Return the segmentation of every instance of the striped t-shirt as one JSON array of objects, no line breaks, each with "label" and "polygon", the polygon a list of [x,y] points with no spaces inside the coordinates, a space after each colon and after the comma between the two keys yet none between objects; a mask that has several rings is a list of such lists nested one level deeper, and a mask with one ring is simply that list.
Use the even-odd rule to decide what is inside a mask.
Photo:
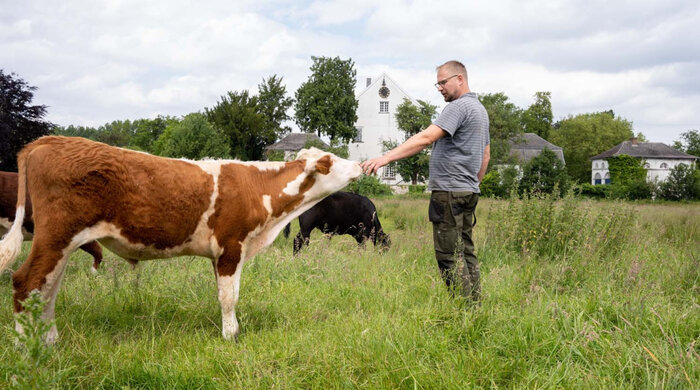
[{"label": "striped t-shirt", "polygon": [[481,167],[484,149],[490,142],[488,114],[475,93],[471,92],[463,95],[448,104],[437,119],[433,123],[449,134],[435,141],[432,149],[429,167],[430,171],[428,190],[457,191],[468,191],[479,193],[479,182],[477,175]]}]

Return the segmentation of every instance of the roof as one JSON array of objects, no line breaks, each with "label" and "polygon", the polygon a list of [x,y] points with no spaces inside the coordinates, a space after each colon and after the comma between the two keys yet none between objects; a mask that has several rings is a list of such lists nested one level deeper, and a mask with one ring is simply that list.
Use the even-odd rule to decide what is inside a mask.
[{"label": "roof", "polygon": [[267,147],[266,149],[271,150],[294,151],[298,151],[302,149],[309,142],[320,142],[325,148],[329,147],[326,143],[321,140],[316,134],[312,133],[291,133],[279,141]]},{"label": "roof", "polygon": [[675,159],[697,160],[697,157],[677,150],[663,143],[645,142],[638,142],[634,139],[625,141],[602,153],[590,158],[590,160],[603,159],[620,155],[627,155],[640,158]]},{"label": "roof", "polygon": [[562,148],[547,141],[536,134],[532,133],[525,133],[514,137],[509,140],[510,150],[510,155],[525,163],[529,162],[533,158],[537,156],[546,148],[554,152],[559,159],[563,162],[565,161]]},{"label": "roof", "polygon": [[380,75],[374,78],[371,78],[371,83],[358,93],[356,97],[359,100],[360,97],[368,91],[374,88],[375,85],[380,83],[383,81],[387,80],[395,86],[403,95],[407,96],[414,105],[418,106],[418,104],[406,91],[402,89],[400,85],[393,80],[386,72],[382,72]]}]

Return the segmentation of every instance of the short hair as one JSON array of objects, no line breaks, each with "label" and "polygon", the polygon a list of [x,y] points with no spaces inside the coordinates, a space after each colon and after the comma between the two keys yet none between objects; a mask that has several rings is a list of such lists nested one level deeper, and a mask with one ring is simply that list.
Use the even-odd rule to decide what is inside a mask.
[{"label": "short hair", "polygon": [[455,60],[450,60],[452,61],[448,61],[441,65],[436,68],[437,72],[438,71],[443,68],[447,68],[446,69],[451,71],[450,73],[458,74],[462,74],[467,80],[467,71],[465,66],[460,62]]}]

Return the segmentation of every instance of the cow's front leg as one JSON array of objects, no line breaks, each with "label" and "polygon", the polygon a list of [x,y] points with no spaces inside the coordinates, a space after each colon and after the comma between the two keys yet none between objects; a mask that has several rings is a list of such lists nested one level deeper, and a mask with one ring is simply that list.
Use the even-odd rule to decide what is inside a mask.
[{"label": "cow's front leg", "polygon": [[238,301],[240,285],[240,278],[242,270],[242,261],[240,261],[240,249],[236,251],[235,256],[229,251],[225,251],[223,255],[217,260],[216,268],[218,291],[218,297],[220,302],[222,314],[222,334],[225,340],[235,340],[240,332],[239,326],[235,312],[235,307]]}]

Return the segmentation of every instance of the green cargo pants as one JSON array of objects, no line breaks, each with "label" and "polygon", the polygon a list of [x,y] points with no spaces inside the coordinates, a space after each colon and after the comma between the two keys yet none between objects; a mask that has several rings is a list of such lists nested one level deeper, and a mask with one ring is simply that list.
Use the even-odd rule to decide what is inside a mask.
[{"label": "green cargo pants", "polygon": [[433,235],[435,254],[441,275],[452,294],[459,293],[467,298],[471,297],[472,301],[480,301],[480,276],[477,258],[474,252],[474,244],[472,238],[472,228],[476,223],[475,210],[478,202],[479,194],[470,192],[432,191],[429,208],[429,219],[433,224]]}]

